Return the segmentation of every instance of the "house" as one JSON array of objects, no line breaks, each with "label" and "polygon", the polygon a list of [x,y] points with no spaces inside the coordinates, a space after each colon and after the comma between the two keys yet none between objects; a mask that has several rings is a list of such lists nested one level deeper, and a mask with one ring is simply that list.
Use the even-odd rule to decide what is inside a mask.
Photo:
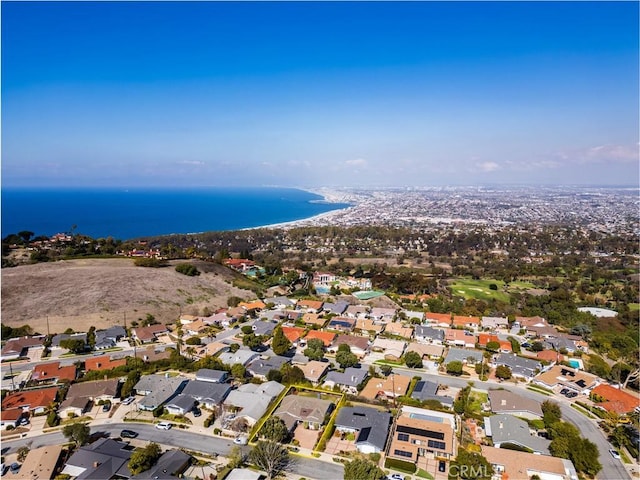
[{"label": "house", "polygon": [[251,326],[252,330],[255,335],[264,335],[268,336],[271,335],[277,326],[277,323],[266,321],[258,321],[253,322]]},{"label": "house", "polygon": [[87,398],[94,402],[105,401],[114,402],[118,396],[120,387],[120,380],[117,378],[110,379],[77,383],[70,386],[66,398]]},{"label": "house", "polygon": [[371,346],[371,351],[384,353],[384,359],[398,362],[402,356],[406,347],[407,343],[403,341],[395,340],[384,338],[377,337]]},{"label": "house", "polygon": [[496,342],[499,346],[498,351],[502,353],[512,353],[512,346],[510,341],[506,340],[501,340],[497,335],[486,333],[480,333],[478,336],[478,343],[481,348],[486,348],[487,344],[491,342]]},{"label": "house", "polygon": [[14,360],[18,358],[28,356],[28,352],[30,349],[39,350],[45,349],[43,345],[46,336],[35,336],[33,337],[24,337],[8,339],[1,351],[0,355],[2,361]]},{"label": "house", "polygon": [[550,350],[544,350],[537,353],[536,358],[541,361],[545,361],[551,364],[558,363],[564,361],[564,356],[556,351]]},{"label": "house", "polygon": [[123,327],[119,325],[115,325],[105,330],[95,330],[95,343],[94,350],[101,350],[115,347],[117,343],[121,340],[127,336],[126,331]]},{"label": "house", "polygon": [[579,349],[575,342],[571,339],[562,336],[558,336],[549,340],[549,342],[552,346],[554,350],[559,351],[564,349],[567,353],[571,354],[575,352]]},{"label": "house", "polygon": [[116,359],[112,359],[110,355],[99,355],[101,356],[90,357],[86,358],[84,362],[85,366],[85,371],[87,372],[95,370],[110,370],[114,368],[126,365],[126,358]]},{"label": "house", "polygon": [[344,313],[344,315],[350,318],[363,318],[367,315],[368,311],[367,307],[363,305],[349,305]]},{"label": "house", "polygon": [[336,282],[337,278],[334,274],[327,272],[315,272],[313,276],[313,281],[312,279],[314,285],[321,285],[326,286],[330,285],[335,282]]},{"label": "house", "polygon": [[64,334],[58,334],[53,336],[51,342],[51,346],[55,348],[65,348],[60,346],[60,343],[65,340],[78,340],[84,342],[85,346],[87,346],[87,333],[78,333],[68,334],[62,333]]},{"label": "house", "polygon": [[399,322],[390,322],[392,323],[387,323],[385,329],[384,334],[389,335],[396,336],[404,338],[409,339],[413,336],[413,327],[411,326],[405,325]]},{"label": "house", "polygon": [[595,375],[576,369],[560,365],[554,365],[553,367],[535,377],[534,383],[553,389],[557,387],[567,388],[575,392],[587,395],[600,383],[600,378]]},{"label": "house", "polygon": [[303,365],[299,365],[299,367],[303,372],[306,379],[310,381],[315,385],[319,382],[322,376],[324,376],[327,371],[329,366],[329,362],[324,362],[312,360],[307,363]]},{"label": "house", "polygon": [[23,462],[19,472],[15,474],[15,478],[22,478],[36,480],[50,480],[56,477],[57,470],[59,466],[63,449],[63,445],[51,445],[38,448],[30,449]]},{"label": "house", "polygon": [[333,317],[329,322],[326,328],[336,330],[343,332],[348,333],[354,330],[355,326],[356,320],[352,318],[342,317]]},{"label": "house", "polygon": [[315,325],[321,327],[327,322],[326,318],[321,317],[322,314],[306,312],[302,317],[302,321],[307,325]]},{"label": "house", "polygon": [[550,480],[577,480],[578,476],[571,460],[543,455],[538,455],[530,453],[486,446],[481,446],[482,454],[493,467],[494,473],[491,480],[498,480],[511,479],[516,480],[523,479],[529,479],[536,475],[541,479]]},{"label": "house", "polygon": [[453,317],[452,326],[458,328],[467,329],[473,331],[477,331],[480,325],[480,318],[471,316],[462,316],[454,315]]},{"label": "house", "polygon": [[[257,353],[247,349],[240,349],[235,352],[224,352],[219,355],[218,358],[223,364],[230,365],[237,364],[235,363],[241,364],[246,367],[252,361],[259,357]],[[284,326],[283,329],[284,332]]]},{"label": "house", "polygon": [[434,456],[438,458],[451,459],[457,454],[455,419],[453,415],[435,411],[403,406],[391,432],[392,437],[388,452],[388,457],[414,463],[424,469],[427,457],[433,458]]},{"label": "house", "polygon": [[63,419],[70,417],[80,417],[89,412],[93,404],[92,400],[87,397],[68,397],[62,402],[58,408],[58,416]]},{"label": "house", "polygon": [[233,468],[225,478],[225,480],[260,480],[265,477],[261,472],[252,470],[248,468]]},{"label": "house", "polygon": [[163,405],[181,392],[188,380],[182,377],[170,377],[167,375],[154,374],[142,376],[134,388],[137,394],[146,397],[137,403],[138,409],[142,410],[151,411]]},{"label": "house", "polygon": [[147,347],[136,352],[134,349],[134,353],[137,358],[141,358],[145,362],[152,362],[165,359],[169,359],[171,355],[171,351],[161,346],[157,346],[157,350],[152,344]]},{"label": "house", "polygon": [[285,296],[276,296],[274,297],[264,298],[263,301],[266,306],[273,305],[274,308],[279,309],[285,309],[291,307],[295,305],[295,301],[290,299]]},{"label": "house", "polygon": [[215,356],[224,351],[228,351],[229,345],[222,342],[212,342],[202,346],[195,346],[196,350],[194,356],[200,359],[204,358],[208,356]]},{"label": "house", "polygon": [[310,330],[305,337],[306,344],[312,339],[318,339],[322,341],[325,347],[329,347],[335,339],[337,335],[335,332],[330,332],[315,330]]},{"label": "house", "polygon": [[278,408],[274,411],[273,416],[277,416],[283,420],[289,431],[293,431],[296,427],[298,423],[303,422],[308,425],[309,429],[315,430],[319,430],[324,423],[326,415],[331,413],[335,406],[331,401],[313,397],[309,397],[298,395],[289,395],[283,398]]},{"label": "house", "polygon": [[509,414],[528,419],[541,419],[543,415],[540,402],[522,396],[507,390],[489,390],[488,395],[492,413],[498,414]]},{"label": "house", "polygon": [[37,383],[49,383],[70,382],[76,379],[77,370],[75,365],[61,366],[60,362],[49,362],[51,363],[39,364],[35,366],[32,372],[31,380]]},{"label": "house", "polygon": [[207,408],[212,409],[217,406],[222,404],[232,389],[231,385],[227,383],[204,381],[196,379],[188,382],[182,391],[182,395],[189,396]]},{"label": "house", "polygon": [[392,374],[385,378],[371,378],[360,394],[361,396],[370,400],[375,400],[380,398],[389,400],[406,394],[410,384],[411,379],[406,376]]},{"label": "house", "polygon": [[242,273],[244,273],[250,270],[256,266],[255,262],[251,260],[247,259],[235,258],[230,258],[223,261],[226,266]]},{"label": "house", "polygon": [[296,327],[282,326],[282,331],[286,338],[295,346],[297,346],[298,340],[303,336],[305,332],[305,328]]},{"label": "house", "polygon": [[345,344],[349,345],[352,353],[361,358],[368,353],[369,349],[369,340],[365,337],[358,337],[344,334],[340,334],[335,339],[332,345],[329,350],[336,353],[340,345]]},{"label": "house", "polygon": [[249,383],[241,385],[236,389],[231,391],[223,402],[225,409],[232,410],[236,412],[237,417],[244,418],[252,427],[264,415],[272,401],[286,388],[279,383],[274,381],[270,381],[262,384],[255,384]]},{"label": "house", "polygon": [[427,344],[415,343],[411,342],[407,348],[405,353],[412,352],[412,351],[418,353],[422,359],[439,360],[443,355],[445,347],[441,345],[431,344]]},{"label": "house", "polygon": [[203,320],[199,319],[190,323],[183,328],[184,332],[189,335],[194,336],[200,335],[204,333],[209,329],[209,325],[203,321]]},{"label": "house", "polygon": [[450,327],[452,323],[452,313],[439,313],[427,312],[424,313],[425,323],[433,326],[437,326],[445,328]]},{"label": "house", "polygon": [[482,328],[487,330],[494,331],[500,329],[507,329],[509,325],[508,323],[508,319],[504,317],[494,317],[482,316],[480,324]]},{"label": "house", "polygon": [[545,319],[541,317],[537,316],[531,317],[525,317],[517,316],[515,319],[516,324],[521,328],[526,330],[530,327],[543,327],[549,325]]},{"label": "house", "polygon": [[334,303],[328,302],[323,302],[323,311],[329,314],[342,315],[345,311],[349,305],[347,301],[338,301]]},{"label": "house", "polygon": [[542,369],[542,365],[539,361],[520,357],[514,354],[509,354],[503,353],[496,356],[492,363],[495,367],[503,365],[509,367],[513,376],[520,377],[526,379],[531,379]]},{"label": "house", "polygon": [[373,307],[369,313],[369,317],[375,321],[384,323],[391,322],[394,320],[396,313],[396,309],[392,308]]},{"label": "house", "polygon": [[169,333],[169,329],[164,325],[158,324],[142,327],[136,327],[131,329],[131,335],[134,341],[144,344],[144,343],[148,343],[155,342],[158,336]]},{"label": "house", "polygon": [[494,447],[500,448],[502,444],[529,449],[534,453],[542,455],[549,455],[549,448],[550,441],[532,433],[527,422],[512,415],[508,414],[499,414],[485,418],[484,425],[486,436],[491,437]]},{"label": "house", "polygon": [[323,384],[324,387],[332,388],[336,385],[338,385],[342,391],[356,396],[358,393],[357,387],[362,384],[368,375],[368,370],[363,368],[347,367],[344,371],[345,372],[331,371],[327,374]]},{"label": "house", "polygon": [[29,415],[20,408],[16,408],[8,410],[3,410],[0,420],[0,429],[7,429],[10,427],[15,429],[18,425],[19,420],[24,417],[26,419]]},{"label": "house", "polygon": [[423,343],[439,345],[443,345],[445,338],[445,331],[439,328],[434,328],[430,326],[424,325],[416,325],[414,332],[414,337],[416,341]]},{"label": "house", "polygon": [[416,384],[410,397],[420,401],[433,400],[437,401],[446,406],[451,407],[453,404],[454,399],[447,396],[437,395],[439,384],[431,381],[420,380]]},{"label": "house", "polygon": [[361,406],[354,407],[344,407],[339,410],[335,422],[335,427],[337,431],[345,433],[356,433],[355,445],[358,451],[363,454],[376,453],[380,453],[384,451],[391,422],[391,414],[374,408]]},{"label": "house", "polygon": [[532,338],[550,339],[554,338],[558,336],[558,332],[556,328],[550,325],[545,326],[535,326],[527,327],[526,331],[525,336]]},{"label": "house", "polygon": [[225,383],[228,379],[228,372],[223,370],[205,369],[200,369],[195,373],[195,378],[197,381],[213,383]]},{"label": "house", "polygon": [[614,412],[617,414],[622,415],[627,414],[640,409],[640,398],[637,393],[633,394],[606,384],[600,384],[592,390],[592,394],[597,398],[605,400],[603,402],[599,402],[598,406],[609,412]]},{"label": "house", "polygon": [[385,329],[385,324],[381,323],[377,323],[373,320],[369,318],[357,318],[356,321],[356,329],[360,330],[362,334],[375,335],[380,333]]},{"label": "house", "polygon": [[310,313],[318,313],[322,310],[323,302],[319,301],[311,300],[299,300],[297,304],[297,309]]},{"label": "house", "polygon": [[196,400],[191,396],[183,394],[179,394],[167,401],[164,405],[168,412],[173,415],[184,415],[192,410],[195,406]]},{"label": "house", "polygon": [[174,449],[164,452],[162,455],[151,468],[132,477],[131,480],[142,480],[165,479],[183,478],[183,474],[191,463],[191,456],[180,450]]},{"label": "house", "polygon": [[238,304],[238,308],[239,307],[245,310],[245,312],[250,313],[258,311],[263,309],[266,307],[265,303],[258,299],[251,302],[242,302]]},{"label": "house", "polygon": [[476,336],[464,330],[460,330],[451,328],[445,329],[445,344],[450,345],[466,348],[474,348],[477,340]]},{"label": "house", "polygon": [[65,461],[65,468],[60,473],[81,479],[110,479],[115,477],[120,478],[130,478],[132,475],[128,468],[128,463],[133,451],[127,443],[107,438],[101,438],[94,442],[80,447]]},{"label": "house", "polygon": [[483,359],[482,352],[476,350],[472,350],[456,348],[450,348],[444,361],[445,366],[454,361],[459,361],[465,364],[472,364],[481,363]]},{"label": "house", "polygon": [[266,381],[268,373],[272,370],[280,371],[281,366],[290,362],[289,358],[275,355],[267,359],[257,358],[250,363],[247,367],[247,371],[253,376]]},{"label": "house", "polygon": [[44,413],[51,403],[55,401],[59,387],[49,387],[35,390],[26,390],[10,393],[2,400],[1,407],[3,417],[8,410],[16,409],[33,414],[40,414]]},{"label": "house", "polygon": [[195,315],[181,314],[179,318],[179,321],[181,325],[188,325],[198,320],[199,317]]}]

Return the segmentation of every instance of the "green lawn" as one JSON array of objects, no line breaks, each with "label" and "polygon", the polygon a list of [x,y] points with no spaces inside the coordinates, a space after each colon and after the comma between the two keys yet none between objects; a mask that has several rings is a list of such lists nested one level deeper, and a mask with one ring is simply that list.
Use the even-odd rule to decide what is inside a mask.
[{"label": "green lawn", "polygon": [[508,284],[508,290],[524,290],[536,288],[536,287],[533,283],[524,281],[513,281]]},{"label": "green lawn", "polygon": [[633,311],[634,310],[640,310],[640,303],[631,303],[629,304],[628,305],[629,309]]},{"label": "green lawn", "polygon": [[[504,285],[504,281],[494,280],[485,280],[457,279],[451,286],[452,293],[455,295],[461,296],[466,299],[472,299],[484,300],[495,299],[504,302],[509,302],[509,295],[502,291]],[[498,289],[493,291],[490,287],[491,284],[495,284]]]}]

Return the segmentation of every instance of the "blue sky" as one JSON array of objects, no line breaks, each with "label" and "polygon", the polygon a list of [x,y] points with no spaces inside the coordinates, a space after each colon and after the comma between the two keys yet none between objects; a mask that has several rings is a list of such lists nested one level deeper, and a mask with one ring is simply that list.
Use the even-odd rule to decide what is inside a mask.
[{"label": "blue sky", "polygon": [[638,3],[634,2],[317,2],[174,2],[6,2],[2,2],[2,177],[3,186],[170,186],[203,185],[373,186],[468,184],[639,184]]}]

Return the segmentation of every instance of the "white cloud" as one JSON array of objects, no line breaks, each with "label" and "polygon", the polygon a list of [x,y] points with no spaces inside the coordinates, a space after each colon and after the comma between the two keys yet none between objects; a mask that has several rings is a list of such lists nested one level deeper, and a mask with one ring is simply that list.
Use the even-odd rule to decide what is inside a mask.
[{"label": "white cloud", "polygon": [[356,159],[347,160],[345,163],[347,166],[356,167],[364,167],[368,164],[366,160],[361,158],[358,158]]},{"label": "white cloud", "polygon": [[500,169],[500,165],[498,163],[491,161],[487,161],[480,163],[476,164],[476,167],[480,170],[484,172],[492,172]]},{"label": "white cloud", "polygon": [[184,160],[177,162],[177,163],[181,165],[186,165],[201,166],[205,165],[205,162],[201,161],[191,160]]},{"label": "white cloud", "polygon": [[557,152],[553,155],[564,162],[578,164],[608,163],[612,162],[617,163],[622,163],[637,162],[639,158],[639,151],[638,146],[604,144],[596,146],[562,151]]}]

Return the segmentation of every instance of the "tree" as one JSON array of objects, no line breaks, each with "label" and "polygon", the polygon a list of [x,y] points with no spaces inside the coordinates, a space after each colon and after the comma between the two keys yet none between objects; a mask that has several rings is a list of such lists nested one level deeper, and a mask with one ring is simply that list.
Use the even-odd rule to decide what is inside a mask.
[{"label": "tree", "polygon": [[279,326],[275,329],[271,345],[271,348],[276,355],[282,355],[286,353],[290,349],[292,344],[284,334],[281,327]]},{"label": "tree", "polygon": [[72,423],[63,427],[62,433],[69,441],[73,441],[75,443],[76,447],[84,445],[89,440],[90,434],[90,428],[87,423]]},{"label": "tree", "polygon": [[541,405],[541,407],[543,414],[543,421],[546,428],[550,428],[550,427],[561,419],[562,415],[560,407],[557,403],[549,400],[545,400]]},{"label": "tree", "polygon": [[423,366],[422,358],[421,357],[417,352],[412,351],[405,354],[404,359],[406,366],[410,368],[422,368]]},{"label": "tree", "polygon": [[121,397],[124,398],[129,396],[132,394],[134,387],[140,379],[140,370],[134,370],[127,373],[127,378],[123,385],[121,389]]},{"label": "tree", "polygon": [[463,365],[461,361],[452,361],[447,364],[446,369],[447,373],[452,375],[456,375],[457,376],[462,374],[463,370]]},{"label": "tree", "polygon": [[227,300],[227,305],[230,307],[234,308],[238,306],[243,300],[242,298],[235,296],[229,296]]},{"label": "tree", "polygon": [[387,377],[393,372],[393,368],[391,366],[387,365],[382,365],[380,368],[381,373],[386,377]]},{"label": "tree", "polygon": [[360,458],[357,458],[352,461],[345,464],[344,469],[344,480],[360,480],[364,479],[371,480],[381,480],[385,478],[385,473],[374,463],[368,460]]},{"label": "tree", "polygon": [[267,439],[275,442],[282,443],[289,439],[289,431],[286,425],[282,419],[276,416],[270,416],[265,422],[262,427],[259,434]]},{"label": "tree", "polygon": [[357,366],[358,362],[358,357],[354,354],[350,352],[344,351],[338,351],[335,358],[341,368],[345,368]]},{"label": "tree", "polygon": [[201,339],[198,337],[191,337],[187,339],[185,343],[188,345],[201,345],[202,343]]},{"label": "tree", "polygon": [[228,464],[229,468],[236,468],[240,467],[244,464],[245,458],[242,450],[240,446],[235,445],[232,448],[228,456]]},{"label": "tree", "polygon": [[544,350],[544,344],[543,346],[542,342],[536,341],[531,344],[531,350],[535,352],[540,352]]},{"label": "tree", "polygon": [[307,348],[303,352],[305,356],[311,360],[321,361],[324,357],[324,343],[322,340],[315,338],[309,340],[307,344]]},{"label": "tree", "polygon": [[500,379],[508,379],[512,377],[512,372],[510,368],[508,366],[504,365],[499,365],[498,367],[497,365],[495,372],[495,376]]},{"label": "tree", "polygon": [[18,234],[21,238],[25,244],[28,244],[31,238],[34,234],[34,232],[28,231],[22,231],[18,232]]},{"label": "tree", "polygon": [[292,365],[288,363],[286,363],[281,366],[280,371],[282,375],[282,383],[286,385],[301,384],[307,382],[304,372],[297,366]]},{"label": "tree", "polygon": [[243,364],[239,363],[236,363],[231,366],[231,374],[235,379],[242,380],[245,378],[246,372],[246,368]]},{"label": "tree", "polygon": [[277,476],[289,466],[290,462],[289,454],[287,449],[277,443],[270,441],[259,441],[250,453],[249,458],[257,467],[266,472],[267,476],[267,480],[270,480]]},{"label": "tree", "polygon": [[86,346],[85,341],[81,339],[73,339],[67,338],[69,339],[64,339],[60,341],[60,347],[64,348],[72,352],[77,354],[85,352]]},{"label": "tree", "polygon": [[256,335],[252,333],[243,337],[243,345],[247,346],[252,350],[259,350],[263,345],[264,337],[261,335]]},{"label": "tree", "polygon": [[200,275],[200,273],[198,269],[193,265],[188,263],[184,263],[176,266],[175,269],[177,272],[188,276],[196,276]]},{"label": "tree", "polygon": [[231,353],[235,353],[240,347],[240,345],[236,343],[231,343],[229,346],[229,350]]},{"label": "tree", "polygon": [[486,344],[486,350],[494,352],[497,352],[500,348],[500,343],[496,341],[491,341]]},{"label": "tree", "polygon": [[151,442],[143,448],[139,448],[135,449],[130,458],[128,465],[128,467],[132,474],[136,475],[149,469],[157,462],[161,455],[161,451],[160,447],[157,443]]},{"label": "tree", "polygon": [[274,381],[280,383],[282,382],[282,374],[279,370],[275,369],[271,369],[267,374],[266,379],[267,377],[267,381]]},{"label": "tree", "polygon": [[491,480],[493,473],[493,468],[486,458],[479,453],[471,452],[460,448],[455,461],[450,467],[450,475],[455,476],[460,479],[471,480]]}]

